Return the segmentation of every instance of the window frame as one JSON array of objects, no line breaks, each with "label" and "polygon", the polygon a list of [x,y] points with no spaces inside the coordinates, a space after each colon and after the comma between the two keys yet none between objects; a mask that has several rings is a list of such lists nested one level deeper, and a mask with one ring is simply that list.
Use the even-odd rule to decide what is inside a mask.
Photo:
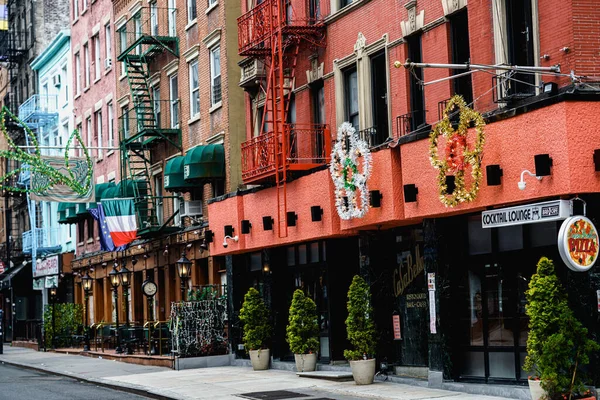
[{"label": "window frame", "polygon": [[[178,129],[180,125],[179,118],[179,109],[178,111],[179,103],[178,78],[178,73],[173,73],[175,74],[169,75],[169,88],[170,110],[170,125],[172,129]],[[176,92],[177,96],[174,99],[173,93]],[[175,84],[172,83],[175,82]]]},{"label": "window frame", "polygon": [[[198,59],[195,59],[188,64],[189,77],[190,109],[190,119],[200,116],[200,95],[199,72],[199,63]],[[196,75],[196,82],[194,87],[194,71]]]},{"label": "window frame", "polygon": [[81,65],[81,53],[78,51],[75,55],[75,59],[76,81],[76,91],[75,95],[80,95],[81,93],[82,86]]},{"label": "window frame", "polygon": [[196,0],[187,0],[187,6],[188,24],[190,24],[197,20],[197,5]]},{"label": "window frame", "polygon": [[[352,66],[342,71],[343,75],[344,103],[344,108],[345,120],[352,124],[357,131],[361,130],[360,129],[360,104],[358,98],[358,73],[357,69],[355,65]],[[350,90],[351,92],[350,84],[351,78],[349,77],[353,74],[355,75],[356,89],[356,112],[351,111],[352,100]],[[357,125],[356,123],[356,127],[353,122],[354,118],[356,118]]]},{"label": "window frame", "polygon": [[107,103],[108,133],[108,147],[112,147],[111,148],[115,146],[114,139],[114,113],[113,106],[112,102],[108,102],[110,103]]},{"label": "window frame", "polygon": [[89,42],[83,46],[84,54],[84,81],[85,87],[84,85],[84,90],[90,87],[91,82],[90,61],[90,55]]},{"label": "window frame", "polygon": [[101,63],[101,49],[100,34],[98,33],[92,37],[92,39],[94,47],[94,59],[95,67],[94,65],[95,75],[95,79],[96,81],[100,79],[101,77],[102,72]]},{"label": "window frame", "polygon": [[94,113],[95,124],[95,135],[97,139],[97,144],[98,148],[96,153],[99,160],[104,158],[103,157],[103,152],[102,145],[103,147],[102,128],[102,110],[100,109]]},{"label": "window frame", "polygon": [[[112,66],[112,29],[110,23],[109,23],[105,25],[105,56],[104,71],[108,70],[113,67]],[[107,60],[110,60],[110,66],[107,62]]]},{"label": "window frame", "polygon": [[[222,103],[222,88],[221,81],[220,44],[218,44],[210,49],[210,88],[211,106],[215,106]],[[216,90],[218,90],[218,101],[215,101],[216,97]],[[217,57],[214,55],[218,53],[218,62],[216,62]],[[218,66],[218,74],[214,73]]]}]

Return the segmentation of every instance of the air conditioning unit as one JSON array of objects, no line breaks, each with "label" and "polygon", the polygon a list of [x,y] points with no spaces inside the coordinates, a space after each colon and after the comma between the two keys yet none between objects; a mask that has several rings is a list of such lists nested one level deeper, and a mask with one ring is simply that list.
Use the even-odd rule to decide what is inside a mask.
[{"label": "air conditioning unit", "polygon": [[55,87],[59,87],[61,84],[61,75],[59,74],[57,74],[53,76],[52,80]]},{"label": "air conditioning unit", "polygon": [[105,67],[106,69],[111,68],[112,64],[112,59],[110,58],[106,58],[105,61]]},{"label": "air conditioning unit", "polygon": [[198,200],[194,201],[187,201],[183,202],[183,205],[181,210],[181,214],[182,216],[193,217],[203,216],[202,206],[203,204],[201,200]]}]

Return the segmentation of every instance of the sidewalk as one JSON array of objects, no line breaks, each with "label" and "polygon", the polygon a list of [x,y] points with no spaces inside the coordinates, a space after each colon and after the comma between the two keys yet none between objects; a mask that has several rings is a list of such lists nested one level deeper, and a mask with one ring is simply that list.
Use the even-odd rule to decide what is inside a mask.
[{"label": "sidewalk", "polygon": [[38,352],[29,349],[8,347],[4,346],[4,355],[0,355],[0,362],[66,376],[88,382],[162,399],[209,399],[213,400],[240,399],[239,395],[250,393],[280,390],[292,391],[315,398],[342,399],[354,400],[365,399],[422,400],[432,399],[441,400],[506,400],[505,398],[493,397],[425,388],[389,382],[377,382],[372,385],[358,386],[351,382],[336,382],[296,377],[291,371],[271,370],[256,372],[246,367],[222,367],[176,371],[161,367],[144,366],[75,355]]}]

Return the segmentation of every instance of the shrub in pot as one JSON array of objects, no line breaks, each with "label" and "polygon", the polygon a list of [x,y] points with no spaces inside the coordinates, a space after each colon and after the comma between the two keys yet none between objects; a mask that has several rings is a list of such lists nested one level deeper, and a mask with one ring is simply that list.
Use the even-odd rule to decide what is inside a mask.
[{"label": "shrub in pot", "polygon": [[566,293],[555,273],[553,262],[546,257],[542,257],[537,266],[537,273],[533,275],[526,293],[527,301],[526,312],[530,319],[529,324],[530,329],[527,344],[527,355],[524,366],[524,370],[533,372],[535,377],[529,381],[532,388],[532,398],[540,396],[534,392],[535,387],[539,385],[543,391],[541,398],[551,400],[565,400],[594,398],[584,385],[584,375],[581,367],[589,363],[591,353],[598,350],[600,346],[588,337],[588,331],[575,317],[568,304]]},{"label": "shrub in pot", "polygon": [[266,346],[271,334],[271,326],[269,322],[269,311],[264,302],[259,292],[254,288],[250,288],[244,297],[243,305],[239,317],[243,325],[243,340],[246,351],[249,352],[252,364],[254,370],[264,370],[269,368],[270,352]]},{"label": "shrub in pot", "polygon": [[348,312],[348,316],[345,322],[347,330],[348,339],[352,345],[353,349],[344,351],[344,357],[349,360],[352,370],[353,376],[355,383],[360,385],[372,383],[375,375],[375,360],[372,356],[375,351],[376,340],[370,289],[364,279],[357,275],[353,279],[348,292],[348,301],[347,306]]},{"label": "shrub in pot", "polygon": [[314,371],[316,367],[317,354],[320,344],[318,338],[319,332],[319,328],[316,305],[312,299],[306,296],[302,290],[296,289],[294,293],[291,305],[289,311],[289,316],[288,325],[286,329],[287,338],[286,339],[290,346],[290,350],[295,354],[296,367],[298,372],[305,372]]}]

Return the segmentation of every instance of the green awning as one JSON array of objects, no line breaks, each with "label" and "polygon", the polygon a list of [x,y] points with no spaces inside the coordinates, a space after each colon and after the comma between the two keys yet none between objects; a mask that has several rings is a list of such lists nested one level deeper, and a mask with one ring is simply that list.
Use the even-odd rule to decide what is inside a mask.
[{"label": "green awning", "polygon": [[94,203],[76,203],[76,215],[79,217],[86,217],[88,214],[87,210],[89,205]]},{"label": "green awning", "polygon": [[206,145],[204,146],[198,146],[192,149],[185,155],[184,166],[184,178],[188,183],[197,182],[202,182],[208,179],[221,179],[225,177],[225,155],[223,145]]},{"label": "green awning", "polygon": [[76,208],[76,203],[60,203],[58,207],[58,211],[59,217],[58,222],[61,224],[72,224],[77,222],[78,220]]},{"label": "green awning", "polygon": [[184,170],[185,156],[177,156],[167,161],[165,168],[164,177],[164,189],[171,192],[185,192],[189,191],[195,187],[193,184],[184,180]]},{"label": "green awning", "polygon": [[113,183],[113,185],[105,189],[102,194],[102,199],[109,199],[119,197],[119,187]]},{"label": "green awning", "polygon": [[106,182],[108,183],[104,183],[96,184],[95,189],[95,202],[88,203],[87,208],[97,208],[97,203],[101,201],[104,196],[104,192],[108,190],[107,189],[116,187],[116,186],[114,182]]}]

